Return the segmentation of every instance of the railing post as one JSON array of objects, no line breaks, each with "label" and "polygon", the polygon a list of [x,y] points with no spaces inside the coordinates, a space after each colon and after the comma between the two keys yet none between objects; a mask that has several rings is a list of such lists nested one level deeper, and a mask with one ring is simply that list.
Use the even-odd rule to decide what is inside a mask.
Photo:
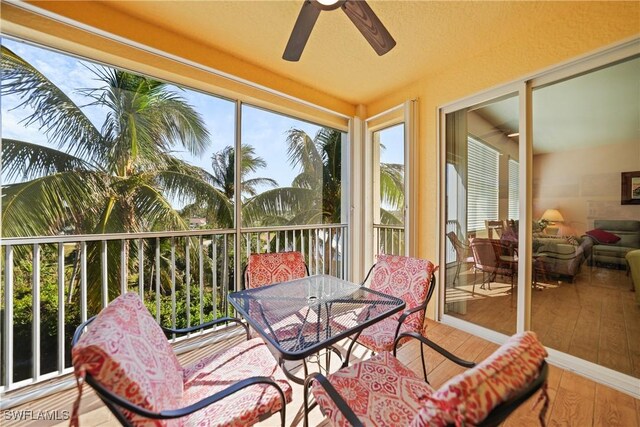
[{"label": "railing post", "polygon": [[161,277],[160,270],[160,238],[158,237],[156,238],[155,259],[155,264],[156,282],[155,286],[156,308],[156,321],[160,324],[160,312],[161,308],[160,299],[160,281]]},{"label": "railing post", "polygon": [[64,260],[64,243],[58,243],[58,332],[57,330],[58,338],[58,370],[61,375],[63,373],[65,366],[65,300],[64,296],[65,276],[64,267],[65,269]]},{"label": "railing post", "polygon": [[102,239],[101,244],[101,274],[102,304],[102,309],[108,305],[108,282],[107,259],[107,241]]},{"label": "railing post", "polygon": [[80,247],[81,252],[80,269],[80,308],[81,324],[87,320],[87,247],[86,242],[82,241]]},{"label": "railing post", "polygon": [[13,246],[6,246],[5,251],[5,269],[4,310],[4,358],[5,365],[4,367],[5,379],[4,383],[5,389],[10,389],[13,382]]},{"label": "railing post", "polygon": [[[171,305],[172,309],[171,320],[171,327],[175,329],[176,327],[176,293],[175,295],[176,287],[176,268],[175,239],[173,236],[171,239],[171,248],[170,252],[171,262]],[[175,334],[173,337],[175,338]]]},{"label": "railing post", "polygon": [[40,267],[40,244],[33,244],[33,256],[32,291],[32,308],[33,312],[32,327],[32,357],[33,379],[37,381],[40,375],[40,321]]}]

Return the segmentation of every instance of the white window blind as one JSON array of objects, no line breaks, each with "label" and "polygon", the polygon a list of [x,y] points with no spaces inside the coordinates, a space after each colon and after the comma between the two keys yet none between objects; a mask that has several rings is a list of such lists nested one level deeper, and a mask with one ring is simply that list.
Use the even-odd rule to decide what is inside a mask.
[{"label": "white window blind", "polygon": [[498,151],[473,138],[468,137],[468,192],[467,227],[468,231],[475,231],[485,229],[485,220],[498,220],[498,163],[499,155]]},{"label": "white window blind", "polygon": [[519,163],[513,159],[509,159],[508,166],[508,173],[509,177],[508,186],[509,184],[508,193],[508,219],[518,219],[519,217]]}]

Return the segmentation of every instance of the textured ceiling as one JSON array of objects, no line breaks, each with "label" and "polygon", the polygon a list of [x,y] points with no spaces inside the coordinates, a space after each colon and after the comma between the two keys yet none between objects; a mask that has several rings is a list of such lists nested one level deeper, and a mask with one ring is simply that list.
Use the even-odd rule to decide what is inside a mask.
[{"label": "textured ceiling", "polygon": [[[534,154],[549,153],[561,150],[571,150],[608,144],[626,144],[640,141],[640,57],[535,90],[533,92],[533,146]],[[498,133],[505,135],[518,131],[518,97],[511,97],[485,106],[475,111],[495,127]]]},{"label": "textured ceiling", "polygon": [[301,0],[265,1],[234,1],[107,1],[107,5],[122,12],[215,48],[353,104],[367,104],[423,77],[459,62],[461,58],[469,57],[494,48],[505,42],[516,33],[525,34],[531,27],[543,22],[549,11],[545,2],[486,2],[390,1],[370,0],[369,4],[397,41],[397,46],[385,56],[378,57],[342,10],[325,11],[321,13],[299,62],[295,63],[282,60],[281,56],[302,4]]}]

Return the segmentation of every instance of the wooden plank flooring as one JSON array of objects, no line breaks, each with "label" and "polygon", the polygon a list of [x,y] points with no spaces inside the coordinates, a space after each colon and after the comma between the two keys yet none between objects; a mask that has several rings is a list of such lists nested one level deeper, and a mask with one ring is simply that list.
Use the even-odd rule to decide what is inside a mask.
[{"label": "wooden plank flooring", "polygon": [[[640,426],[640,400],[551,365],[548,383],[550,403],[546,418],[549,426],[569,426],[584,427],[588,426],[627,427]],[[428,321],[427,335],[434,341],[461,357],[476,361],[483,360],[499,346],[446,325]],[[118,425],[113,417],[89,388],[85,387],[81,405],[80,424],[85,427]],[[430,382],[436,389],[454,375],[462,372],[463,368],[458,367],[430,349],[425,349]],[[70,410],[77,394],[74,388],[12,409],[13,411],[28,410],[36,411],[43,410]],[[540,405],[533,409],[538,399],[537,394],[519,408],[503,425],[511,427],[539,425],[537,416]],[[294,400],[287,407],[287,426],[302,426],[302,386],[294,385]],[[419,346],[414,342],[406,345],[399,350],[397,357],[421,376]],[[190,352],[179,357],[182,364],[190,363],[212,352],[234,345],[243,338],[236,338]],[[3,427],[16,426],[67,426],[68,422],[42,422],[20,423],[8,421],[3,417]],[[311,412],[310,421],[312,426],[327,426],[327,422],[317,408]],[[257,424],[268,427],[279,425],[279,414]],[[354,361],[371,355],[362,348],[356,348]]]},{"label": "wooden plank flooring", "polygon": [[[625,271],[594,267],[584,265],[572,283],[548,277],[543,280],[539,289],[532,292],[532,330],[536,332],[545,346],[567,353],[640,379],[640,307],[635,301],[635,293],[631,291],[631,282]],[[468,272],[460,275],[457,288],[447,288],[447,301],[455,301],[448,313],[462,319],[508,335],[515,333],[516,321],[516,299],[509,283],[491,282],[491,291],[481,289],[477,284],[472,294],[474,273]],[[476,280],[480,281],[482,275],[478,274]]]}]

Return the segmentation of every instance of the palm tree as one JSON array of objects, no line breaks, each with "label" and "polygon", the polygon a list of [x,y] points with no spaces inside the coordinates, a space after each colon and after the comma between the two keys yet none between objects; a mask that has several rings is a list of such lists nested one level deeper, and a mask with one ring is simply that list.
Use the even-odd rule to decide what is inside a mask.
[{"label": "palm tree", "polygon": [[[243,213],[247,222],[257,225],[333,223],[341,223],[341,189],[342,185],[341,174],[342,133],[333,129],[323,128],[318,131],[313,139],[303,131],[295,128],[287,132],[287,150],[291,166],[300,168],[300,172],[294,179],[290,187],[280,187],[259,194],[247,201]],[[386,224],[396,224],[401,223],[392,211],[401,211],[404,206],[404,165],[382,163],[380,169],[380,179],[381,199],[390,210],[382,210],[381,221]]]},{"label": "palm tree", "polygon": [[[232,209],[235,198],[235,151],[233,146],[227,146],[212,155],[212,171],[210,175],[210,180],[213,186],[228,199],[228,206]],[[244,143],[241,147],[242,156],[240,166],[242,197],[243,201],[258,194],[258,186],[276,187],[277,183],[274,179],[259,177],[248,179],[248,175],[256,172],[267,165],[264,159],[255,155],[255,149],[250,145]],[[205,200],[196,200],[195,202],[185,207],[182,212],[183,216],[203,216],[207,219],[208,223],[221,228],[233,227],[233,216],[223,215],[215,211],[207,210],[207,204]]]},{"label": "palm tree", "polygon": [[[264,159],[255,155],[255,148],[247,144],[242,144],[241,149],[242,158],[240,164],[242,199],[245,200],[258,194],[257,187],[260,186],[276,187],[277,183],[274,179],[260,177],[254,178],[247,178],[248,175],[268,166]],[[228,146],[212,155],[213,184],[226,195],[231,201],[234,197],[235,161],[234,147]]]},{"label": "palm tree", "polygon": [[[25,120],[25,126],[37,126],[48,139],[51,147],[14,139],[2,139],[3,176],[11,183],[3,187],[2,210],[2,236],[24,236],[87,233],[137,232],[153,230],[187,229],[188,225],[171,203],[188,203],[194,200],[206,200],[221,212],[232,212],[227,197],[212,185],[212,177],[202,170],[172,156],[170,151],[179,147],[194,155],[201,155],[210,144],[209,135],[199,114],[180,96],[165,83],[119,70],[103,67],[89,68],[104,87],[79,91],[90,101],[88,105],[101,107],[107,114],[104,122],[99,129],[89,119],[81,107],[37,69],[6,47],[2,46],[2,96],[17,96],[21,101],[18,108],[31,108],[32,112]],[[89,264],[98,266],[95,272],[88,271],[89,287],[94,296],[99,295],[99,256],[96,244],[96,250],[88,253]],[[111,294],[117,293],[118,262],[108,269]],[[115,253],[108,259],[116,261],[119,257]]]},{"label": "palm tree", "polygon": [[305,224],[322,223],[339,223],[341,219],[341,145],[342,133],[333,129],[321,128],[312,140],[303,130],[291,129],[287,132],[287,150],[289,161],[293,167],[299,167],[300,173],[294,178],[290,187],[280,187],[263,192],[248,200],[243,211],[245,224],[258,225]]}]

